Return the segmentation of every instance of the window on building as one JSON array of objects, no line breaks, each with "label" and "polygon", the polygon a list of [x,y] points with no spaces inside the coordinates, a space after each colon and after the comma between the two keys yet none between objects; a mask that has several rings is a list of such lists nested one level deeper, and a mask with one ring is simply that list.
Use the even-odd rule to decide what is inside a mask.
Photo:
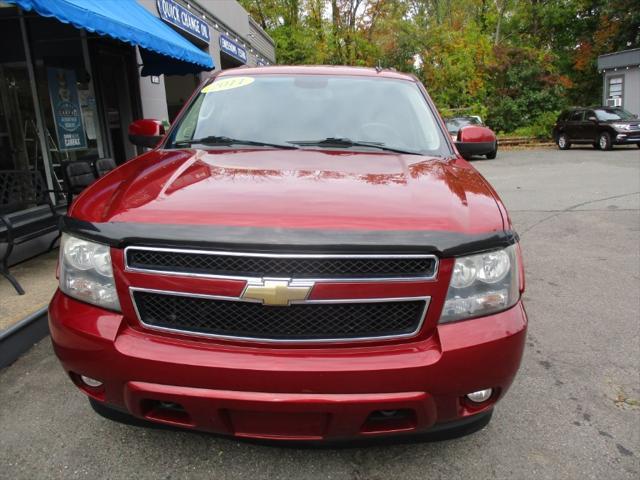
[{"label": "window on building", "polygon": [[0,49],[0,170],[39,170],[43,168],[42,159],[42,154],[38,140],[34,106],[25,55],[25,51],[19,22],[17,18],[18,12],[16,8],[5,7],[0,10],[0,45],[12,47]]},{"label": "window on building", "polygon": [[84,62],[80,30],[56,20],[28,14],[26,21],[34,65],[38,93],[45,129],[45,135],[51,161],[57,174],[59,165],[64,161],[98,158],[98,146],[96,101],[91,92],[91,76]]},{"label": "window on building", "polygon": [[617,76],[615,77],[609,77],[607,84],[607,106],[623,106],[623,76]]}]

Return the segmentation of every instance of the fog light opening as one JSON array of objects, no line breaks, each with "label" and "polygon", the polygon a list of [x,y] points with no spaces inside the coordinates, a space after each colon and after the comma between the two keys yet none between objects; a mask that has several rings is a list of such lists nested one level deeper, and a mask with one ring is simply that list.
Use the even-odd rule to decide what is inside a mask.
[{"label": "fog light opening", "polygon": [[102,387],[103,383],[102,382],[98,380],[84,375],[80,375],[80,380],[81,378],[82,383],[89,387],[93,388],[97,388]]},{"label": "fog light opening", "polygon": [[491,398],[493,393],[493,389],[489,388],[481,390],[473,392],[466,395],[466,398],[474,404],[479,404],[483,403],[487,401]]},{"label": "fog light opening", "polygon": [[374,411],[369,415],[361,429],[362,434],[369,434],[406,431],[412,430],[416,428],[417,420],[415,411],[411,409],[398,409],[396,410],[378,410]]},{"label": "fog light opening", "polygon": [[380,410],[376,412],[373,413],[378,413],[383,417],[391,417],[398,416],[398,411],[396,410]]},{"label": "fog light opening", "polygon": [[168,424],[191,427],[193,423],[190,416],[186,410],[181,404],[169,401],[149,400],[144,400],[142,403],[142,410],[144,417],[150,420],[157,421]]}]

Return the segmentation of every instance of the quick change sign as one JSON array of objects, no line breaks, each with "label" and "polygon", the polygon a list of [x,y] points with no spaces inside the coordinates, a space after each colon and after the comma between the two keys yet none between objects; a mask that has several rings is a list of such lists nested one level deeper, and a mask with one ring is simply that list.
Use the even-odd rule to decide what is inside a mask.
[{"label": "quick change sign", "polygon": [[220,35],[219,43],[221,51],[244,63],[248,62],[247,61],[247,53],[245,49],[233,41],[225,35]]},{"label": "quick change sign", "polygon": [[162,20],[175,26],[200,40],[206,44],[210,44],[210,29],[207,23],[173,0],[156,0],[157,8],[159,15]]}]

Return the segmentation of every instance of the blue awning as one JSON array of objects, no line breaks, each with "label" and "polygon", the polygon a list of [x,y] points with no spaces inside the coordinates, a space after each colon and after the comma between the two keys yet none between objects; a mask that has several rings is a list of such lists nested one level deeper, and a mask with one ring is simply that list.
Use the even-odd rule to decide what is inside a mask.
[{"label": "blue awning", "polygon": [[[153,67],[142,74],[177,73],[189,73],[214,69],[213,59],[206,53],[199,49],[134,0],[3,0],[17,5],[26,11],[33,10],[43,17],[53,17],[64,23],[68,23],[77,28],[114,38],[141,48],[143,60],[150,59]],[[163,71],[163,63],[166,63],[166,71]]]}]

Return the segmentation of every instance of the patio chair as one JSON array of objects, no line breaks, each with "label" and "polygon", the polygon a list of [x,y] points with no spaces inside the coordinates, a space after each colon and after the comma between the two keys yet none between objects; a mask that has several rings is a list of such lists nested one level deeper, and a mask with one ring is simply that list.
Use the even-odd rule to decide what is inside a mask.
[{"label": "patio chair", "polygon": [[96,175],[89,160],[77,160],[77,161],[62,162],[63,170],[63,174],[67,196],[67,204],[71,205],[73,197],[79,194],[88,186],[96,180]]},{"label": "patio chair", "polygon": [[95,172],[98,178],[103,176],[107,173],[116,168],[116,162],[111,158],[103,158],[95,160],[94,165]]}]

